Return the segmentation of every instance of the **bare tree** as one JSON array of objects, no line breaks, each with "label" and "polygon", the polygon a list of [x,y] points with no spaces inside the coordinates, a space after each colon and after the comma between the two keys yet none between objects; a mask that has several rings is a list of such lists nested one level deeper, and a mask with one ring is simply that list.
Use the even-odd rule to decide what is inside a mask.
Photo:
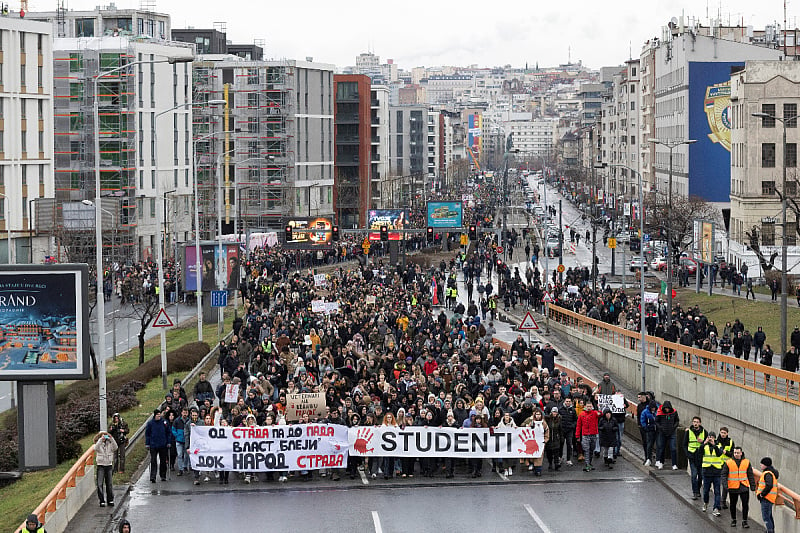
[{"label": "bare tree", "polygon": [[144,364],[144,356],[145,336],[147,329],[155,318],[159,311],[159,299],[155,291],[155,284],[150,281],[145,273],[137,272],[127,274],[123,281],[122,286],[123,317],[139,320],[140,330],[138,334],[139,365]]},{"label": "bare tree", "polygon": [[744,232],[748,239],[748,247],[756,254],[762,269],[765,274],[773,270],[778,271],[780,270],[775,267],[774,263],[778,255],[779,255],[777,251],[773,251],[768,260],[764,255],[760,246],[759,230],[757,226],[753,226],[751,230]]},{"label": "bare tree", "polygon": [[715,209],[708,202],[697,196],[685,196],[673,194],[672,205],[670,210],[668,194],[660,192],[656,192],[649,195],[645,201],[646,216],[651,233],[658,229],[665,237],[669,237],[669,244],[674,256],[672,260],[676,262],[679,260],[681,253],[687,251],[691,245],[695,219],[716,219]]}]

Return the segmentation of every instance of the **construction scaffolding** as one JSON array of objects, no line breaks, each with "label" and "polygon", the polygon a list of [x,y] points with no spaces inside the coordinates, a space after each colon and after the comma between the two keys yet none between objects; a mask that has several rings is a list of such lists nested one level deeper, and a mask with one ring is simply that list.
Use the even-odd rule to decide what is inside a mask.
[{"label": "construction scaffolding", "polygon": [[[201,235],[205,238],[211,238],[216,234],[217,158],[226,152],[226,142],[231,155],[223,160],[223,175],[219,178],[225,180],[223,203],[227,220],[231,221],[223,231],[245,233],[248,228],[281,228],[284,220],[291,212],[292,200],[288,194],[294,167],[293,135],[294,107],[293,67],[287,64],[274,64],[260,61],[202,62],[195,64],[194,73],[195,102],[223,99],[227,101],[227,121],[212,109],[195,113],[194,139],[208,138],[197,142],[198,189]],[[213,133],[226,131],[231,133],[208,136]],[[231,220],[237,220],[239,225],[234,228]]]},{"label": "construction scaffolding", "polygon": [[[99,156],[101,184],[100,196],[109,198],[102,202],[104,247],[110,250],[103,255],[121,262],[132,262],[136,256],[136,237],[135,194],[136,158],[135,72],[124,70],[112,73],[98,82],[98,95],[94,94],[94,77],[99,73],[113,70],[133,60],[131,49],[111,51],[86,49],[54,51],[55,199],[52,209],[45,209],[41,228],[56,237],[58,250],[69,250],[69,260],[94,257],[93,222],[91,239],[86,239],[86,228],[78,209],[69,209],[85,200],[95,201],[95,163]],[[99,154],[94,153],[95,120],[99,120]],[[98,98],[99,116],[94,115],[95,98]],[[83,205],[94,213],[94,207]]]}]

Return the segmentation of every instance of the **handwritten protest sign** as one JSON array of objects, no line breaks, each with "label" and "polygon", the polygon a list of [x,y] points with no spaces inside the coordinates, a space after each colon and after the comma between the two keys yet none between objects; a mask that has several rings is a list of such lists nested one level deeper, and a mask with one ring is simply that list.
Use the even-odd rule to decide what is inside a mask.
[{"label": "handwritten protest sign", "polygon": [[609,408],[612,413],[625,413],[624,398],[623,394],[615,394],[613,395],[598,395],[598,411],[603,412],[605,408]]},{"label": "handwritten protest sign", "polygon": [[304,414],[308,414],[312,418],[317,417],[317,418],[325,416],[326,412],[326,406],[325,395],[322,391],[318,393],[301,393],[287,394],[287,402],[285,414],[286,420],[290,422],[300,420]]},{"label": "handwritten protest sign", "polygon": [[237,403],[239,394],[239,384],[228,384],[226,386],[224,399],[225,403],[230,403],[234,404]]}]

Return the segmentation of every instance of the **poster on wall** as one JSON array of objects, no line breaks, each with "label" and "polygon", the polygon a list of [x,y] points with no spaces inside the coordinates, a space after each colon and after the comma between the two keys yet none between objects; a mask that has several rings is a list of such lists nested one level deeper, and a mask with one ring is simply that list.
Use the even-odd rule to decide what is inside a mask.
[{"label": "poster on wall", "polygon": [[65,264],[61,265],[25,265],[0,267],[0,380],[29,380],[84,379],[89,377],[88,284],[88,265]]},{"label": "poster on wall", "polygon": [[730,202],[730,152],[731,148],[730,119],[730,89],[731,67],[745,66],[743,62],[689,62],[689,125],[688,138],[697,142],[688,146],[689,196],[697,196],[709,202]]}]

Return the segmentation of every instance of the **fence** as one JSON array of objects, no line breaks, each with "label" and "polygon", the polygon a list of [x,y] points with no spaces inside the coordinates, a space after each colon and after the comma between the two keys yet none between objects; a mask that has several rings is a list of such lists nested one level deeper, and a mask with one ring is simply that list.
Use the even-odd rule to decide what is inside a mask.
[{"label": "fence", "polygon": [[[675,343],[669,342],[657,337],[645,335],[645,355],[652,360],[699,375],[735,386],[763,394],[778,400],[800,405],[800,389],[795,384],[800,378],[798,374],[725,355]],[[554,305],[549,305],[549,318],[583,333],[624,349],[640,352],[641,333],[633,331],[587,317]]]},{"label": "fence", "polygon": [[[696,348],[670,342],[654,336],[645,335],[645,356],[659,363],[737,387],[766,395],[777,400],[800,405],[797,388],[793,385],[800,379],[800,375],[780,369],[775,369],[756,363]],[[614,346],[641,353],[641,333],[596,320],[554,305],[549,305],[549,318],[586,335],[590,335]],[[796,519],[800,519],[800,494],[778,483],[779,491],[785,499],[787,507],[794,511]],[[761,472],[754,468],[755,475],[760,476]],[[574,371],[566,371],[574,377]],[[630,402],[633,407],[635,412],[635,402]]]}]

